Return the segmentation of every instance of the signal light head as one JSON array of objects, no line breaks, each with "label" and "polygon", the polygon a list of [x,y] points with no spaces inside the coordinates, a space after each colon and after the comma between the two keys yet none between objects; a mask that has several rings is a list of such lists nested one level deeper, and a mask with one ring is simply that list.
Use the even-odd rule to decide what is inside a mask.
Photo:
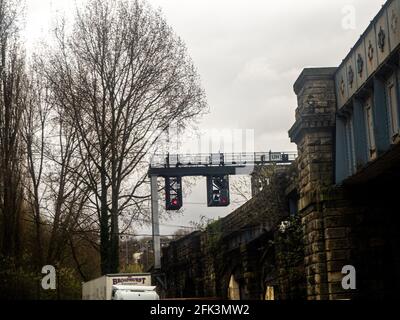
[{"label": "signal light head", "polygon": [[169,211],[177,211],[181,208],[183,203],[182,196],[182,181],[181,177],[166,177],[165,180],[166,210]]},{"label": "signal light head", "polygon": [[229,206],[230,202],[229,195],[229,176],[207,176],[207,191],[208,207],[225,207]]}]

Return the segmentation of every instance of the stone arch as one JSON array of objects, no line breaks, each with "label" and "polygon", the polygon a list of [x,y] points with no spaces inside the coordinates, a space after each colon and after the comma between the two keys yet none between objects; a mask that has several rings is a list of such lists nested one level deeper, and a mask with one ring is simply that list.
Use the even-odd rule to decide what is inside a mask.
[{"label": "stone arch", "polygon": [[228,287],[228,293],[227,295],[229,300],[241,300],[241,293],[240,284],[235,277],[233,273],[230,278],[229,284]]},{"label": "stone arch", "polygon": [[223,299],[228,299],[229,287],[231,280],[232,275],[234,276],[234,280],[239,284],[239,288],[243,289],[243,285],[244,275],[242,263],[240,253],[235,251],[224,257],[224,263],[220,267],[220,268],[216,270],[216,277],[217,281],[216,282],[217,296]]},{"label": "stone arch", "polygon": [[227,299],[232,300],[242,300],[245,298],[244,293],[244,277],[242,268],[241,264],[237,264],[228,269],[223,278],[223,285],[224,295]]},{"label": "stone arch", "polygon": [[263,293],[262,300],[276,300],[278,296],[279,287],[278,286],[277,275],[277,271],[275,265],[275,251],[273,246],[271,246],[266,249],[260,260],[261,272],[261,277]]}]

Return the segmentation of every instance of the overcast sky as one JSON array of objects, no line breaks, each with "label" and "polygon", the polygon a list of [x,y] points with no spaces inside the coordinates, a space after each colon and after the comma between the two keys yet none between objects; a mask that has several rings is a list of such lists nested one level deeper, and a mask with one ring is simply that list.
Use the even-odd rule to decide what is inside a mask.
[{"label": "overcast sky", "polygon": [[[199,124],[200,129],[255,129],[255,151],[287,151],[296,150],[296,146],[290,143],[287,132],[294,122],[294,113],[296,106],[296,98],[293,92],[293,84],[303,68],[314,66],[338,66],[385,1],[380,0],[198,0],[148,0],[154,7],[161,8],[169,24],[184,41],[200,75],[207,96],[210,112]],[[75,1],[59,0],[27,0],[28,9],[26,34],[30,45],[40,36],[46,36],[51,15],[57,10],[69,12]],[[204,205],[187,204],[184,216],[180,216],[166,223],[184,225],[204,214],[210,217],[223,216],[233,210],[234,206],[227,209],[207,209],[205,203],[205,184],[201,181],[185,201],[193,203],[204,203]],[[162,228],[163,233],[170,234],[171,228]],[[355,21],[352,21],[353,8]]]}]

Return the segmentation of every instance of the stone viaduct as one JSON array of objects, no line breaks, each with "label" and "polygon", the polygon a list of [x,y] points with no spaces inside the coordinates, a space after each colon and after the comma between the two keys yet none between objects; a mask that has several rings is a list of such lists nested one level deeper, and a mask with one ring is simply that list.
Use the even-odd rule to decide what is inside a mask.
[{"label": "stone viaduct", "polygon": [[[350,299],[382,299],[395,297],[400,288],[400,208],[398,200],[400,187],[400,0],[391,0],[385,4],[338,68],[305,68],[293,86],[298,102],[293,126],[288,134],[298,149],[298,159],[292,166],[267,168],[268,183],[247,203],[228,216],[212,224],[204,231],[194,233],[172,243],[163,250],[162,265],[167,278],[167,297],[214,297],[236,299],[288,300],[292,299],[327,300]],[[342,268],[348,264],[356,268],[356,290],[345,290],[342,286]]]}]

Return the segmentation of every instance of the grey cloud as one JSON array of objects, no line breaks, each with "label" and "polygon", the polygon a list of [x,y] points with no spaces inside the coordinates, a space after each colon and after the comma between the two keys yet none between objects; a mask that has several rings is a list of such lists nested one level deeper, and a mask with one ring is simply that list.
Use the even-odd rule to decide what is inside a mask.
[{"label": "grey cloud", "polygon": [[[295,80],[304,67],[317,66],[337,66],[346,55],[384,2],[383,0],[240,0],[148,0],[155,7],[161,7],[168,22],[185,42],[201,77],[207,95],[211,113],[200,122],[200,128],[253,128],[256,132],[256,147],[259,151],[268,149],[279,150],[295,150],[295,146],[290,143],[287,132],[294,120],[294,111],[296,107],[296,99],[292,88]],[[220,209],[209,210],[205,206],[189,205],[184,217],[177,218],[176,225],[197,219],[199,215],[204,214],[214,217],[227,214],[230,210]],[[347,5],[353,5],[356,10],[356,30],[344,30],[341,25],[343,17],[342,8]],[[204,183],[201,183],[185,201],[194,202],[204,201]],[[64,0],[52,0],[53,4],[65,2]],[[34,0],[36,6],[46,1]]]}]

